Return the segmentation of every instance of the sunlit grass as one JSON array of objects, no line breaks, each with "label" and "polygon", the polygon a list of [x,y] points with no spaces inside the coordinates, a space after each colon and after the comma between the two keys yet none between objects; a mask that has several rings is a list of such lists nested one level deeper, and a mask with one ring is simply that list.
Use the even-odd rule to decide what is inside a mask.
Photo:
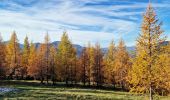
[{"label": "sunlit grass", "polygon": [[[66,99],[73,100],[146,100],[149,98],[145,95],[134,94],[127,92],[116,91],[110,90],[93,89],[83,88],[79,88],[73,87],[75,88],[70,87],[56,86],[40,86],[16,85],[6,85],[2,86],[5,87],[14,88],[18,90],[16,91],[4,94],[0,96],[0,99],[6,99],[17,100],[15,99],[24,100],[22,99],[31,100],[29,99],[36,100],[34,99],[43,100],[51,99],[66,100]],[[162,97],[158,96],[154,98],[157,100],[169,100],[170,98],[170,97]]]}]

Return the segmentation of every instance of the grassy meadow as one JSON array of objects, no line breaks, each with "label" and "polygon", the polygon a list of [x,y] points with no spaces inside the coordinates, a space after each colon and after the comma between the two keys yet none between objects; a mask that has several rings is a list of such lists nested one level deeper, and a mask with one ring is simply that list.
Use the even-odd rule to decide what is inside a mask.
[{"label": "grassy meadow", "polygon": [[[127,92],[110,90],[102,89],[93,89],[82,87],[68,87],[64,85],[58,84],[55,86],[38,85],[40,84],[36,82],[38,81],[3,81],[0,83],[0,87],[11,88],[13,88],[17,90],[5,93],[0,93],[0,100],[146,100],[148,99],[147,95],[134,94]],[[166,97],[154,96],[155,100],[169,100],[170,98],[170,97]]]}]

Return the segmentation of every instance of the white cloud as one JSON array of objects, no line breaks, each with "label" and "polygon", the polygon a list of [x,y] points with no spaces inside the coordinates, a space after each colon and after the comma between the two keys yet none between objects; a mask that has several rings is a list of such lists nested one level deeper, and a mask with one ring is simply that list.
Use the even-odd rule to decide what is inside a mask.
[{"label": "white cloud", "polygon": [[[142,11],[134,11],[136,10],[126,12],[121,10],[126,9],[146,8],[146,3],[142,3],[140,4],[134,3],[127,5],[112,5],[107,7],[102,5],[94,6],[84,6],[85,3],[96,3],[100,1],[106,1],[104,0],[59,0],[55,1],[48,1],[50,2],[45,1],[39,2],[34,5],[30,7],[25,7],[17,3],[12,2],[8,2],[9,8],[10,9],[16,8],[16,10],[12,10],[0,9],[0,31],[5,40],[8,40],[11,32],[14,30],[17,32],[20,40],[22,43],[26,33],[29,37],[29,38],[35,42],[42,42],[44,34],[48,30],[51,36],[51,41],[58,40],[60,39],[63,30],[67,30],[69,35],[74,43],[81,44],[81,45],[85,44],[89,41],[93,42],[100,41],[109,41],[113,38],[117,39],[124,36],[126,34],[134,32],[138,27],[136,27],[140,24],[129,20],[135,20],[139,19],[134,15],[141,15]],[[84,29],[80,31],[81,25],[86,26],[101,26],[101,30],[92,31]],[[168,4],[152,4],[156,7],[169,7]],[[97,13],[97,15],[92,14],[88,13],[91,11]]]}]

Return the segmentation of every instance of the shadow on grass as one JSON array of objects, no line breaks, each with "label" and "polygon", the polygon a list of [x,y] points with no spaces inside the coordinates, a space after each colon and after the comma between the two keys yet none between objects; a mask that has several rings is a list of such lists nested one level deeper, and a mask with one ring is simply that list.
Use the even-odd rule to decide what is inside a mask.
[{"label": "shadow on grass", "polygon": [[[34,93],[33,91],[33,94],[31,94],[27,92],[23,93],[19,93],[11,95],[7,95],[3,97],[0,97],[1,100],[1,98],[4,99],[4,98],[11,99],[20,99],[18,100],[23,99],[28,99],[26,100],[30,99],[34,99],[32,100],[37,99],[41,99],[45,100],[49,99],[51,100],[55,99],[60,100],[122,100],[124,99],[122,98],[114,98],[110,99],[97,96],[91,95],[85,95],[69,94],[63,94],[47,93]],[[123,100],[131,100],[133,99],[128,98],[130,99],[127,98]],[[23,90],[22,92],[24,92]]]},{"label": "shadow on grass", "polygon": [[37,81],[31,81],[17,80],[0,80],[1,82],[0,81],[0,86],[11,85],[20,85],[33,86],[34,88],[34,86],[38,87],[36,86],[43,88],[48,88],[46,87],[51,88],[74,88],[89,89],[96,89],[105,90],[109,90],[113,91],[113,90],[115,91],[128,92],[128,90],[123,90],[120,88],[114,88],[110,86],[111,87],[99,86],[101,87],[93,86],[85,86],[81,84],[72,84],[66,85],[66,84],[62,82],[58,82],[54,85],[50,84],[46,85],[48,84],[41,84]]},{"label": "shadow on grass", "polygon": [[[91,87],[79,85],[80,84],[74,85],[69,85],[69,86],[62,83],[58,83],[55,85],[54,86],[50,84],[48,85],[44,84],[40,84],[39,82],[18,81],[19,80],[15,81],[4,80],[0,82],[0,86],[16,88],[20,90],[13,93],[7,93],[2,96],[4,98],[14,98],[21,99],[25,98],[32,99],[39,99],[37,98],[46,99],[54,99],[54,98],[62,100],[67,100],[65,99],[74,100],[76,99],[81,100],[102,100],[123,100],[121,99],[128,100],[134,100],[131,98],[136,98],[137,95],[133,95],[127,92],[123,92],[116,90],[103,87]],[[141,98],[140,100],[142,100]]]}]

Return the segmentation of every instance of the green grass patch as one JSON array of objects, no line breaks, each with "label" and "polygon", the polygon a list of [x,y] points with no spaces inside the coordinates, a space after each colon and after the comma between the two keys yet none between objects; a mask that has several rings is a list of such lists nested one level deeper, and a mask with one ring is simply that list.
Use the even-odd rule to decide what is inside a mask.
[{"label": "green grass patch", "polygon": [[[15,91],[3,94],[4,95],[0,95],[0,99],[9,100],[51,100],[55,99],[56,100],[146,100],[149,98],[145,95],[134,94],[127,92],[116,91],[110,90],[93,89],[79,88],[73,87],[55,86],[43,86],[38,85],[36,86],[16,84],[8,84],[4,85],[0,85],[0,87],[14,88],[18,90],[16,91]],[[170,97],[166,96],[168,97],[155,96],[155,99],[158,100],[170,100]]]}]

